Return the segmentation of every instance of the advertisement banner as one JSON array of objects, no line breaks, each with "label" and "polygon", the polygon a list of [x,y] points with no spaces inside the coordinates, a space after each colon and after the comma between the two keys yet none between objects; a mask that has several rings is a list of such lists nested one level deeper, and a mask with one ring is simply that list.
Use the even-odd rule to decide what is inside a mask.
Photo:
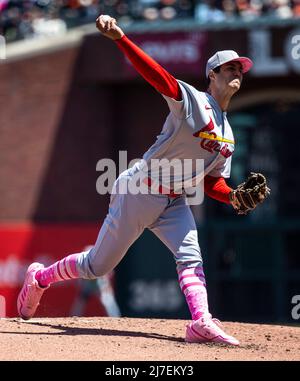
[{"label": "advertisement banner", "polygon": [[[194,75],[199,76],[206,63],[206,58],[207,32],[196,31],[194,32],[183,32],[143,34],[139,34],[129,35],[130,38],[145,52],[167,70],[174,75],[184,73],[189,73],[189,75]],[[132,66],[129,60],[123,55],[123,68],[124,74],[128,77],[135,77],[140,75],[137,72]]]}]

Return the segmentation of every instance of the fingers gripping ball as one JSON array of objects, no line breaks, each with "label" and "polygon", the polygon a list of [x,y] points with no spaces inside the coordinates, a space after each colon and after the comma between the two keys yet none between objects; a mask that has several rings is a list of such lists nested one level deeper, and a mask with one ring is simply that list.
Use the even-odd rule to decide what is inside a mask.
[{"label": "fingers gripping ball", "polygon": [[111,17],[108,15],[102,15],[102,21],[105,22],[110,21]]},{"label": "fingers gripping ball", "polygon": [[251,172],[246,181],[242,183],[234,190],[230,194],[230,200],[233,207],[236,210],[237,214],[242,214],[246,215],[250,211],[256,208],[257,205],[261,203],[267,198],[270,193],[270,188],[268,188],[267,183],[265,176],[260,173],[255,173]]},{"label": "fingers gripping ball", "polygon": [[125,34],[117,24],[116,19],[107,15],[100,15],[96,20],[96,25],[97,29],[101,32],[102,35],[113,40],[120,39]]},{"label": "fingers gripping ball", "polygon": [[116,23],[116,19],[108,15],[102,15],[97,18],[103,22],[103,23],[111,25],[111,24],[115,24]]}]

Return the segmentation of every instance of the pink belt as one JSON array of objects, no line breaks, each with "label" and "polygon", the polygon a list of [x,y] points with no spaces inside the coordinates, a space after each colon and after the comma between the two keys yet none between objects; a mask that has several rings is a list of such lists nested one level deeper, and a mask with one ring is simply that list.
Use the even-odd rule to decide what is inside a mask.
[{"label": "pink belt", "polygon": [[[172,198],[174,198],[178,197],[182,194],[177,194],[170,190],[171,189],[166,188],[161,185],[159,185],[158,188],[158,192]],[[153,180],[150,178],[148,177],[143,180],[143,182],[150,188],[153,184]]]}]

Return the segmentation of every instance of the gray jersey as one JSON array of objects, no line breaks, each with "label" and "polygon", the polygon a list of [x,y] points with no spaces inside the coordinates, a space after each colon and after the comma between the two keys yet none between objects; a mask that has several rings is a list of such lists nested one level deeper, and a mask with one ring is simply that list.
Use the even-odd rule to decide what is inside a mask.
[{"label": "gray jersey", "polygon": [[[184,187],[189,188],[188,184],[195,186],[202,180],[205,175],[217,177],[221,176],[225,178],[230,177],[231,163],[232,156],[234,149],[234,140],[232,130],[226,116],[226,112],[223,112],[214,98],[207,93],[198,91],[192,86],[182,81],[178,81],[180,85],[183,100],[177,101],[167,96],[163,95],[169,106],[170,112],[165,122],[162,130],[156,141],[144,155],[143,158],[147,165],[146,170],[149,171],[150,163],[154,159],[167,159],[170,161],[176,159],[182,161],[185,159],[190,159],[194,162],[198,159],[203,159],[203,165],[202,170],[197,172],[196,166],[194,166],[190,175],[185,176],[184,180],[188,185]],[[158,163],[156,168],[151,165],[151,172],[148,173],[150,177],[160,181]],[[182,183],[173,177],[173,189],[178,189],[182,188]]]}]

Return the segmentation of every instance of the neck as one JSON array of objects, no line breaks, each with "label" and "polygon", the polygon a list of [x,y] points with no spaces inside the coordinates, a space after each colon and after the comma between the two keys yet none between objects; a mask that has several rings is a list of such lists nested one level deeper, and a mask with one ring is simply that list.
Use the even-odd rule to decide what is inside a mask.
[{"label": "neck", "polygon": [[233,94],[229,93],[223,94],[225,93],[219,93],[217,90],[213,91],[210,89],[209,88],[208,92],[211,96],[212,95],[219,105],[222,111],[227,111],[231,98]]}]

